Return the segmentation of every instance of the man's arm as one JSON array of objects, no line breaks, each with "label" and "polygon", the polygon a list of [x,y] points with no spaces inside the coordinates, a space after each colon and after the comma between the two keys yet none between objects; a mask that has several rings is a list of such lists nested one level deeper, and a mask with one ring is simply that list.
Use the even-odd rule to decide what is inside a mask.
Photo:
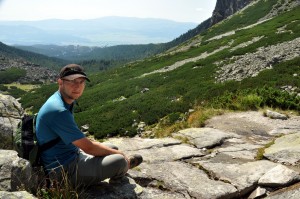
[{"label": "man's arm", "polygon": [[86,153],[95,156],[104,156],[112,154],[120,154],[124,156],[125,158],[125,156],[121,151],[114,149],[113,149],[102,144],[101,143],[92,141],[85,137],[72,142],[75,146],[76,146],[82,150]]}]

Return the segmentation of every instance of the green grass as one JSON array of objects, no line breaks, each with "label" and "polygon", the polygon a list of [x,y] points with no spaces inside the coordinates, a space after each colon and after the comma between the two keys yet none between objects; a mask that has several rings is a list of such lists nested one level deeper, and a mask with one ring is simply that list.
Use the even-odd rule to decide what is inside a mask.
[{"label": "green grass", "polygon": [[26,84],[12,83],[11,84],[7,84],[3,85],[5,86],[9,89],[15,87],[24,91],[28,92],[36,88],[39,88],[39,85]]},{"label": "green grass", "polygon": [[18,68],[10,68],[3,71],[0,71],[0,84],[4,84],[11,83],[17,80],[22,77],[25,77],[26,75],[26,70]]}]

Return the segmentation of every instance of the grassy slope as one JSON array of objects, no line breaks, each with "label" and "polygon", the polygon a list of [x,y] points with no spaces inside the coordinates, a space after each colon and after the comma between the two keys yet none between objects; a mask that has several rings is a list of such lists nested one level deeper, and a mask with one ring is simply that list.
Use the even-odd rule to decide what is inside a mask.
[{"label": "grassy slope", "polygon": [[[211,38],[217,35],[240,27],[244,27],[253,23],[266,14],[270,9],[275,0],[267,0],[255,5],[241,14],[228,20],[214,27],[203,34],[204,40],[201,46],[191,48],[189,51],[163,57],[156,57],[140,62],[129,64],[121,68],[111,70],[93,75],[91,75],[91,82],[87,87],[85,93],[79,101],[80,107],[75,115],[76,119],[80,125],[86,124],[90,124],[90,131],[94,133],[96,137],[100,138],[109,134],[135,134],[135,127],[131,126],[134,120],[141,121],[151,124],[158,122],[160,118],[172,113],[179,112],[184,113],[190,108],[200,104],[205,101],[210,102],[214,97],[222,95],[228,91],[233,92],[250,88],[251,89],[260,88],[264,86],[277,87],[283,85],[294,85],[300,87],[300,82],[299,77],[290,77],[291,73],[300,73],[299,64],[299,58],[288,62],[276,65],[273,70],[268,70],[261,73],[258,77],[245,79],[241,82],[230,82],[219,84],[214,83],[215,70],[218,68],[213,63],[236,55],[240,55],[254,51],[259,47],[274,44],[299,37],[300,31],[300,24],[299,7],[292,11],[275,18],[250,29],[246,29],[238,31],[233,35],[217,40],[213,40],[205,43],[205,39]],[[264,38],[257,42],[237,51],[230,52],[226,49],[206,58],[193,63],[188,63],[177,69],[168,73],[154,74],[141,78],[134,78],[143,74],[172,64],[177,61],[192,57],[198,56],[204,52],[211,52],[233,41],[232,48],[257,36],[264,36]],[[50,94],[56,90],[56,85],[51,85],[43,89],[36,90],[35,94],[24,96],[22,102],[25,107],[34,106],[35,112]],[[293,30],[293,34],[288,32],[277,35],[277,28],[287,24],[286,30]],[[139,92],[144,88],[148,88],[151,90],[144,93]],[[128,99],[121,101],[114,101],[122,96]]]},{"label": "grassy slope", "polygon": [[67,61],[56,58],[52,58],[39,54],[21,50],[4,44],[0,42],[0,55],[11,58],[12,59],[16,59],[16,61],[28,61],[37,64],[41,65],[42,67],[46,67],[55,69],[59,68],[65,64],[67,63],[65,62]]}]

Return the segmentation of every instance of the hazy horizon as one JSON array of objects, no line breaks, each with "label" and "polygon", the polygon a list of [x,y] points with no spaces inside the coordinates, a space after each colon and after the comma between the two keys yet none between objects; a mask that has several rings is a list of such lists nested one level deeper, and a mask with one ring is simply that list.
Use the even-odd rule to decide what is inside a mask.
[{"label": "hazy horizon", "polygon": [[191,22],[199,24],[211,16],[216,4],[216,0],[135,0],[72,0],[74,1],[66,0],[42,0],[44,1],[36,0],[0,0],[0,21],[37,21],[49,19],[83,19],[81,20],[90,19],[94,19],[106,17],[128,17],[145,18],[164,19],[179,22]]}]

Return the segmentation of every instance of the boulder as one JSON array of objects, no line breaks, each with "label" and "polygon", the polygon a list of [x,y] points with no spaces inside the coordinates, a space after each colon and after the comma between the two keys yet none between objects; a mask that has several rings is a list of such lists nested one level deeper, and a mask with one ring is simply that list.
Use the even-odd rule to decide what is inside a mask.
[{"label": "boulder", "polygon": [[14,98],[13,97],[8,95],[4,95],[0,93],[0,137],[1,141],[0,145],[0,149],[12,149],[12,137],[17,127],[17,124],[20,122],[22,117],[24,113],[24,111],[19,102]]},{"label": "boulder", "polygon": [[273,119],[279,119],[286,120],[289,118],[285,115],[274,111],[267,110],[266,112],[266,116],[267,116]]},{"label": "boulder", "polygon": [[27,190],[32,192],[36,191],[36,190],[38,186],[38,181],[40,174],[39,174],[34,170],[32,168],[29,162],[29,161],[26,160],[18,157],[17,152],[12,150],[4,150],[0,149],[0,189],[2,191],[12,191]]}]

